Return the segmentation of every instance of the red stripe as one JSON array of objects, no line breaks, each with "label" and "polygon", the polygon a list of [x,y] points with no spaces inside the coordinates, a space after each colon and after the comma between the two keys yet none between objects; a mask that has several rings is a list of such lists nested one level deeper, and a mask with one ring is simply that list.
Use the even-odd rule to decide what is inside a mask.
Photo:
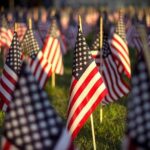
[{"label": "red stripe", "polygon": [[[128,72],[128,71],[122,62],[123,61],[120,61],[118,59],[118,57],[114,55],[113,56],[116,62],[117,61],[119,61],[120,62],[120,63],[122,66],[124,71],[129,79],[131,78],[131,73]],[[118,63],[118,67],[119,69],[119,65]],[[130,66],[129,65],[129,67],[130,67]]]},{"label": "red stripe", "polygon": [[72,84],[71,82],[70,94],[71,96],[72,91],[74,88],[77,82],[77,81],[74,77]]},{"label": "red stripe", "polygon": [[[127,64],[129,67],[130,65],[128,61],[125,57],[125,56],[121,51],[121,49],[118,49],[114,44],[113,46],[113,42],[111,45],[114,50],[115,50],[122,56],[124,60]],[[119,58],[119,62],[121,62],[121,60],[118,54],[116,57]],[[112,51],[113,54],[113,49]],[[128,54],[127,55],[129,58]],[[116,55],[115,53],[114,55]],[[122,62],[122,64],[123,64],[123,63]]]},{"label": "red stripe", "polygon": [[[44,75],[45,71],[45,68],[50,64],[46,63],[43,67],[41,65],[42,69],[38,80],[40,81],[41,80],[43,75]],[[51,72],[51,68],[47,74],[46,72],[46,76],[47,75],[45,82],[44,80],[43,88],[45,84],[49,74],[51,74],[49,72]],[[41,64],[44,59],[42,56]]]},{"label": "red stripe", "polygon": [[11,148],[11,143],[7,140],[6,139],[2,150],[10,150]]},{"label": "red stripe", "polygon": [[[115,69],[111,62],[109,63],[111,67],[113,69],[114,75],[115,76],[116,84],[118,88],[121,91],[121,93],[123,93],[123,95],[126,95],[127,93],[126,94],[122,87],[120,87],[119,82],[120,81],[125,87],[128,88],[126,85],[126,84],[125,85],[119,73],[117,72],[116,68]],[[117,76],[118,73],[118,76]],[[115,65],[115,64],[114,64]],[[118,77],[119,76],[119,77]]]},{"label": "red stripe", "polygon": [[[2,94],[0,90],[0,95],[1,99],[3,102],[4,103],[7,105],[11,104],[10,103],[10,99],[9,101],[5,96],[4,94],[3,96],[3,92]],[[10,96],[11,96],[11,95],[10,94]]]},{"label": "red stripe", "polygon": [[37,56],[35,60],[35,61],[38,60],[38,63],[37,63],[35,68],[33,72],[34,75],[36,75],[37,71],[39,66],[41,66],[40,63],[41,65],[42,57],[39,59]]},{"label": "red stripe", "polygon": [[72,140],[74,140],[80,130],[83,126],[84,124],[95,109],[99,104],[101,102],[98,100],[102,100],[103,98],[107,93],[107,89],[105,89],[99,96],[95,102],[91,107],[91,108],[86,114],[83,118],[79,123],[78,125],[72,134]]},{"label": "red stripe", "polygon": [[[60,50],[58,50],[59,43],[57,41],[57,45],[55,49],[54,53],[52,57],[52,61],[51,61],[53,65],[54,60],[56,60],[56,52]],[[59,52],[59,57],[58,57],[56,62],[60,61],[59,60],[60,54]],[[57,66],[57,64],[55,67],[55,71]]]},{"label": "red stripe", "polygon": [[95,77],[95,75],[98,71],[99,70],[95,67],[89,74],[84,81],[77,91],[73,98],[72,99],[70,104],[71,104],[69,107],[68,112],[68,116],[70,111],[70,110],[76,101],[79,96],[88,84],[89,82],[93,77],[94,75]]},{"label": "red stripe", "polygon": [[50,37],[49,35],[48,35],[45,40],[42,50],[43,53],[46,51],[47,43]]},{"label": "red stripe", "polygon": [[[128,45],[124,42],[120,36],[121,39],[118,40],[116,37],[113,37],[113,39],[111,39],[117,43],[122,47],[123,50],[125,51],[126,55],[130,55],[128,54],[128,49],[125,48],[120,41],[122,41],[126,46]],[[119,41],[119,40],[121,40]]]},{"label": "red stripe", "polygon": [[[53,40],[51,43],[50,47],[48,51],[47,57],[48,61],[49,59],[52,49],[55,39],[54,37]],[[50,39],[49,38],[49,40],[50,40]],[[52,62],[52,61],[51,60],[51,62]]]},{"label": "red stripe", "polygon": [[[91,98],[94,94],[96,90],[94,89],[98,89],[101,85],[103,82],[102,78],[100,78],[93,86],[91,89],[80,104],[75,111],[73,115],[73,117],[72,115],[68,125],[68,128],[70,128],[73,123],[80,113],[81,111],[86,105],[90,100]],[[99,100],[100,101],[103,99]]]},{"label": "red stripe", "polygon": [[4,91],[7,91],[10,95],[13,91],[7,86],[7,82],[6,84],[5,81],[1,79],[0,83],[2,88],[6,90]]},{"label": "red stripe", "polygon": [[[62,63],[61,59],[62,61],[61,56],[62,55],[59,55],[55,68],[55,72],[59,73],[60,74],[62,73],[63,65],[62,67]],[[57,71],[58,65],[60,62],[58,61],[61,61],[61,65],[59,72],[58,69]]]},{"label": "red stripe", "polygon": [[13,78],[14,77],[9,74],[8,73],[6,69],[4,68],[3,74],[12,84],[16,84],[17,81]]},{"label": "red stripe", "polygon": [[[110,82],[111,82],[111,87],[113,91],[116,96],[116,97],[119,97],[119,95],[116,92],[114,87],[114,83],[112,82],[113,81],[112,75],[110,71],[107,62],[105,62],[105,65],[108,72],[108,74],[105,74],[105,76],[109,76],[110,79]],[[110,87],[109,88],[110,88]],[[112,96],[113,97],[113,96]],[[113,99],[114,99],[114,98]]]}]

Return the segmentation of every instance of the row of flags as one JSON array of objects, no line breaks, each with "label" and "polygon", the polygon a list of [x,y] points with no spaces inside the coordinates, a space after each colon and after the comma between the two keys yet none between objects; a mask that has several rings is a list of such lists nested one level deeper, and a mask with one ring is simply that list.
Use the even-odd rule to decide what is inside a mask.
[{"label": "row of flags", "polygon": [[75,45],[72,72],[72,77],[70,89],[69,102],[67,114],[67,123],[66,125],[67,131],[52,107],[49,105],[47,94],[42,90],[48,78],[52,72],[63,74],[64,69],[63,65],[60,41],[57,37],[56,32],[50,30],[43,47],[41,51],[32,30],[32,29],[27,30],[21,44],[20,43],[16,30],[14,33],[12,42],[7,55],[0,83],[0,95],[1,97],[0,106],[2,110],[7,111],[5,122],[3,141],[2,146],[4,150],[8,147],[13,147],[9,150],[22,148],[29,149],[74,149],[72,143],[87,120],[92,113],[101,102],[105,105],[115,101],[128,94],[130,90],[130,86],[124,81],[123,74],[129,79],[131,78],[131,70],[128,46],[126,40],[125,29],[122,16],[120,16],[120,19],[111,40],[108,39],[108,35],[104,31],[103,40],[103,45],[101,50],[99,44],[94,45],[99,42],[102,37],[98,37],[94,43],[93,48],[89,48],[80,26],[78,27],[77,40]]}]

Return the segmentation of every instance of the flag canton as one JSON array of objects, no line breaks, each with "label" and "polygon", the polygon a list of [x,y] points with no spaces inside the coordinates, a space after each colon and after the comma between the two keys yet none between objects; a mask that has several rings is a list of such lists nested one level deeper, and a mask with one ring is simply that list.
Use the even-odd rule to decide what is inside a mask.
[{"label": "flag canton", "polygon": [[132,78],[132,89],[130,97],[128,101],[128,109],[127,126],[127,130],[128,134],[133,140],[136,144],[145,148],[146,149],[150,149],[150,81],[147,68],[143,58],[141,58],[136,67],[134,74]]},{"label": "flag canton", "polygon": [[77,40],[75,46],[73,64],[73,76],[78,79],[81,77],[85,70],[91,62],[93,60],[90,53],[89,47],[87,46],[85,38],[82,33],[80,27],[78,31]]},{"label": "flag canton", "polygon": [[39,149],[43,150],[54,149],[55,146],[61,135],[64,128],[62,120],[57,114],[50,104],[48,98],[47,94],[40,88],[39,87],[33,76],[30,72],[30,70],[26,64],[23,64],[20,76],[13,95],[13,102],[10,104],[7,115],[6,114],[5,125],[4,134],[6,138],[7,139],[17,147],[20,149],[33,149],[37,150]]},{"label": "flag canton", "polygon": [[104,35],[103,40],[103,45],[102,49],[103,55],[102,54],[103,58],[109,57],[107,56],[111,54],[111,50],[108,42],[108,36],[106,35]]},{"label": "flag canton", "polygon": [[101,35],[97,34],[96,39],[93,43],[91,47],[92,52],[94,49],[95,51],[100,50],[100,36]]},{"label": "flag canton", "polygon": [[17,34],[15,31],[14,34],[12,42],[8,53],[6,59],[6,63],[15,73],[19,75],[20,74],[21,64],[22,66],[21,55],[21,50],[20,45]]},{"label": "flag canton", "polygon": [[126,37],[125,30],[125,26],[123,20],[123,15],[121,14],[118,22],[117,25],[116,29],[116,33],[126,42]]},{"label": "flag canton", "polygon": [[38,43],[35,38],[34,35],[33,30],[29,29],[26,33],[21,46],[22,46],[22,48],[30,57],[34,59],[35,58],[37,54],[40,50]]}]

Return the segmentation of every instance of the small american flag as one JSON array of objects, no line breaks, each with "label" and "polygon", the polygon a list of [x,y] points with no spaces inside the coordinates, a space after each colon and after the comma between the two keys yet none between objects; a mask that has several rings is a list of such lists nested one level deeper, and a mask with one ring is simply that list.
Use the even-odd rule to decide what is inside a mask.
[{"label": "small american flag", "polygon": [[29,150],[74,150],[74,147],[72,143],[71,138],[68,132],[65,128],[62,120],[51,105],[50,105],[48,97],[46,93],[39,87],[37,82],[31,73],[29,66],[25,63],[23,63],[21,73],[19,77],[18,81],[16,85],[16,88],[13,94],[13,102],[9,106],[8,112],[5,119],[2,140],[2,145],[1,150],[22,150],[20,149]]},{"label": "small american flag", "polygon": [[113,56],[114,57],[120,73],[123,71],[124,71],[129,79],[131,76],[131,69],[130,64],[129,51],[127,45],[125,33],[125,29],[123,21],[123,18],[121,14],[120,13],[120,18],[117,24],[116,30],[110,42],[110,44]]},{"label": "small american flag", "polygon": [[100,64],[100,39],[99,34],[98,34],[95,41],[93,43],[91,49],[91,54],[93,58],[94,58],[96,63],[99,68]]},{"label": "small american flag", "polygon": [[55,18],[53,18],[51,22],[51,25],[49,31],[50,35],[57,37],[60,43],[60,46],[62,54],[65,55],[67,53],[67,49],[65,41],[62,34],[61,33],[58,27],[57,22]]},{"label": "small american flag", "polygon": [[27,27],[25,23],[17,23],[17,27],[16,31],[18,35],[19,40],[22,41],[27,30]]},{"label": "small american flag", "polygon": [[145,150],[149,150],[150,148],[150,80],[146,63],[143,57],[144,56],[142,56],[136,65],[135,68],[131,82],[132,84],[132,89],[131,94],[128,100],[128,104],[127,106],[128,110],[127,119],[127,127],[126,138],[126,142],[124,141],[126,148],[123,149],[126,150],[140,150],[138,149]]},{"label": "small american flag", "polygon": [[6,47],[9,48],[11,44],[13,36],[13,33],[9,28],[5,17],[3,15],[2,20],[2,24],[0,28],[0,44],[2,47]]},{"label": "small american flag", "polygon": [[62,74],[64,73],[64,69],[62,55],[60,44],[60,42],[58,38],[57,39],[57,34],[55,28],[54,30],[52,29],[48,32],[50,32],[48,36],[46,38],[42,51],[44,55],[44,56],[51,65],[52,63],[52,71],[56,73],[57,74],[63,75]]},{"label": "small american flag", "polygon": [[29,61],[28,61],[32,72],[36,79],[39,83],[40,87],[43,88],[48,78],[51,74],[52,70],[50,69],[52,69],[52,65],[49,63],[48,62],[44,57],[42,51],[41,52],[38,44],[34,36],[34,34],[33,30],[29,29],[26,33],[22,43],[22,49],[26,51],[25,53],[27,53],[30,57]]},{"label": "small american flag", "polygon": [[135,48],[139,53],[142,51],[143,47],[142,42],[140,36],[137,31],[135,25],[134,27],[133,25],[129,27],[127,31],[126,37],[127,37],[128,46]]},{"label": "small american flag", "polygon": [[125,82],[122,78],[119,72],[118,71],[116,63],[114,62],[110,47],[108,42],[108,38],[107,35],[104,35],[103,42],[103,46],[102,50],[103,54],[103,64],[100,68],[105,82],[108,90],[108,93],[102,102],[105,105],[111,102],[117,101],[117,100],[126,95],[129,93],[129,88]]},{"label": "small american flag", "polygon": [[72,139],[74,139],[91,114],[100,103],[107,93],[107,90],[102,78],[101,74],[100,74],[95,62],[92,58],[84,36],[83,35],[80,28],[79,27],[78,32],[77,39],[74,52],[74,59],[73,63],[72,80],[70,90],[70,100],[68,108],[68,112],[67,127],[72,136]]},{"label": "small american flag", "polygon": [[12,43],[9,50],[4,67],[4,68],[0,81],[0,99],[1,97],[0,105],[0,109],[3,109],[1,110],[6,111],[7,107],[12,100],[12,94],[14,91],[16,83],[18,79],[18,76],[20,72],[21,64],[21,54],[20,43],[19,43],[17,34],[15,31],[13,38]]}]

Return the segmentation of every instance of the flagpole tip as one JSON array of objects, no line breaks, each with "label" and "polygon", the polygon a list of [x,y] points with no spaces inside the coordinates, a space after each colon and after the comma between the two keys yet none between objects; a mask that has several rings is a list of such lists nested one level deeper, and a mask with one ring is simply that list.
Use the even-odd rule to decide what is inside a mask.
[{"label": "flagpole tip", "polygon": [[18,23],[15,23],[14,28],[15,33],[17,31]]},{"label": "flagpole tip", "polygon": [[32,19],[30,18],[29,17],[28,24],[29,29],[32,29]]}]

